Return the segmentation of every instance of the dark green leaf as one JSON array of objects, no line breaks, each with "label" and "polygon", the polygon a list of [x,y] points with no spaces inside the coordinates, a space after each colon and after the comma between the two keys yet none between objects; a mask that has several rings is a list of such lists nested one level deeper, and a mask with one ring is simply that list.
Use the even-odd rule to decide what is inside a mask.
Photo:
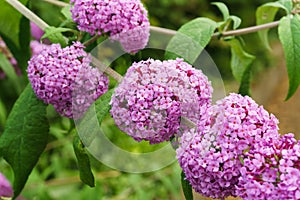
[{"label": "dark green leaf", "polygon": [[229,11],[227,7],[224,3],[220,2],[213,2],[210,4],[217,6],[221,12],[223,16],[223,20],[225,21],[229,18],[230,14],[229,16]]},{"label": "dark green leaf", "polygon": [[11,166],[14,172],[14,177],[15,175],[13,186],[15,197],[19,195],[27,180],[29,175],[36,164],[47,143],[49,126],[46,116],[46,105],[36,97],[29,83],[26,88],[19,97],[8,117],[3,135],[0,138],[0,152]]},{"label": "dark green leaf", "polygon": [[241,83],[240,84],[239,91],[238,93],[244,96],[246,95],[251,96],[250,89],[251,73],[252,69],[250,64],[245,71],[242,77]]},{"label": "dark green leaf", "polygon": [[57,43],[61,44],[62,47],[65,47],[67,44],[66,38],[63,36],[62,32],[66,32],[71,31],[69,32],[74,32],[74,30],[69,28],[55,27],[50,26],[45,29],[45,33],[41,39],[47,38],[53,43]]},{"label": "dark green leaf", "polygon": [[166,52],[165,59],[174,59],[178,57],[184,58],[189,63],[193,64],[202,51],[209,42],[217,26],[217,23],[207,18],[197,18],[183,25],[178,31],[176,35],[172,38],[167,47]]},{"label": "dark green leaf", "polygon": [[5,73],[8,78],[14,86],[18,93],[21,93],[21,87],[19,83],[18,77],[14,68],[8,60],[5,55],[0,52],[0,63],[1,63],[0,67]]},{"label": "dark green leaf", "polygon": [[72,20],[72,15],[70,11],[70,5],[66,5],[68,6],[63,7],[61,11],[61,12],[65,17],[66,19],[71,20]]},{"label": "dark green leaf", "polygon": [[185,179],[185,175],[182,171],[181,174],[181,183],[184,195],[186,200],[193,200],[193,195],[192,188],[189,182],[187,182],[189,181]]},{"label": "dark green leaf", "polygon": [[18,53],[14,55],[18,61],[18,67],[20,67],[23,73],[23,74],[27,74],[27,72],[28,60],[29,60],[31,56],[30,41],[31,39],[30,24],[29,20],[25,17],[22,17],[20,22],[20,26],[19,39],[20,49]]},{"label": "dark green leaf", "polygon": [[[0,11],[0,31],[4,36],[8,38],[15,44],[17,48],[20,48],[19,38],[20,28],[20,23],[22,16],[22,15],[9,4],[6,1],[2,0],[0,2],[1,13]],[[22,4],[26,5],[28,1],[29,0],[19,0]]]},{"label": "dark green leaf", "polygon": [[78,163],[78,167],[80,174],[80,178],[82,181],[84,183],[90,186],[90,187],[94,187],[95,186],[95,182],[93,174],[91,168],[89,157],[84,146],[81,141],[78,135],[76,133],[76,135],[73,142],[74,153],[75,152]]},{"label": "dark green leaf", "polygon": [[[287,8],[285,6],[278,2],[270,2],[272,3],[267,3],[259,7],[258,8],[256,12],[256,24],[259,25],[267,23],[274,21],[275,16],[278,11],[280,8],[286,10],[286,12],[288,12]],[[258,31],[258,34],[265,47],[269,49],[269,50],[271,49],[268,42],[268,35],[269,29],[266,29]]]},{"label": "dark green leaf", "polygon": [[286,99],[289,99],[296,91],[300,83],[300,28],[300,19],[299,15],[293,15],[295,16],[290,15],[292,16],[287,16],[282,18],[279,25],[278,32],[280,40],[283,46],[286,61],[286,65],[288,73],[289,79],[289,88],[288,93]]},{"label": "dark green leaf", "polygon": [[[3,132],[5,123],[6,123],[7,113],[7,111],[4,103],[0,98],[0,112],[1,110],[0,115],[0,137],[2,132]],[[1,149],[0,151],[1,153]],[[1,158],[1,154],[0,156]]]},{"label": "dark green leaf", "polygon": [[252,55],[251,55],[244,51],[244,50],[239,40],[237,39],[233,39],[229,41],[228,41],[231,47],[231,66],[232,72],[234,76],[237,81],[241,82],[245,72],[248,67],[253,61],[256,58]]}]

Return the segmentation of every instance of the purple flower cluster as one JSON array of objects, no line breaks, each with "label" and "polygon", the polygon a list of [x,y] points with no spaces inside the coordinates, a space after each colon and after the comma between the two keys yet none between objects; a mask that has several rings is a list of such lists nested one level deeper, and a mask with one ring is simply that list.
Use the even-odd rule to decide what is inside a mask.
[{"label": "purple flower cluster", "polygon": [[[150,141],[151,144],[158,143],[169,140],[171,136],[175,134],[180,125],[180,102],[178,102],[178,97],[171,92],[166,88],[157,84],[147,84],[149,85],[139,86],[131,91],[131,95],[125,96],[120,94],[113,97],[118,99],[112,103],[113,107],[112,112],[118,126],[129,135],[130,135],[137,141],[145,140]],[[127,102],[128,108],[119,108],[115,109],[115,103],[119,103],[118,101],[120,98]],[[125,118],[125,122],[121,120]]]},{"label": "purple flower cluster", "polygon": [[12,197],[13,195],[13,190],[10,184],[10,183],[2,173],[0,173],[0,200],[2,196],[3,197]]},{"label": "purple flower cluster", "polygon": [[40,53],[45,49],[49,47],[50,45],[45,44],[41,43],[40,42],[36,40],[32,40],[31,42],[30,40],[30,47],[32,55],[32,56],[36,55]]},{"label": "purple flower cluster", "polygon": [[263,107],[259,106],[248,96],[244,97],[237,94],[231,94],[220,101],[208,109],[207,118],[209,118],[210,127],[205,129],[201,127],[197,130],[190,130],[184,133],[180,140],[180,145],[176,152],[179,163],[192,186],[196,191],[208,197],[225,199],[228,196],[237,196],[236,188],[240,175],[240,169],[242,166],[240,159],[244,159],[244,153],[270,142],[279,137],[277,125],[278,121],[274,116],[269,114]]},{"label": "purple flower cluster", "polygon": [[118,40],[122,45],[125,51],[131,53],[135,53],[139,50],[144,48],[148,41],[150,29],[150,25],[149,21],[147,17],[147,11],[139,0],[71,0],[70,3],[72,3],[71,10],[73,20],[78,24],[78,29],[82,31],[86,31],[92,35],[96,34],[100,35],[104,34],[108,34],[112,40]]},{"label": "purple flower cluster", "polygon": [[46,104],[52,104],[58,113],[63,116],[71,118],[79,118],[98,97],[107,91],[108,87],[108,78],[101,73],[97,69],[90,66],[90,58],[84,50],[84,46],[80,42],[75,42],[72,46],[61,48],[59,44],[53,44],[43,50],[38,54],[33,56],[28,63],[28,77],[31,83],[33,89],[38,98],[42,99]]},{"label": "purple flower cluster", "polygon": [[293,134],[286,134],[276,141],[266,144],[260,148],[253,149],[245,154],[244,165],[240,170],[241,174],[237,188],[237,192],[239,196],[246,200],[254,199],[261,200],[270,200],[293,199],[300,199],[300,142],[295,139]]},{"label": "purple flower cluster", "polygon": [[150,59],[135,63],[129,68],[121,84],[116,89],[111,101],[112,108],[111,113],[116,123],[120,129],[128,134],[138,141],[143,140],[147,140],[151,143],[156,143],[168,140],[173,135],[177,132],[180,125],[180,117],[184,116],[194,120],[195,124],[199,122],[201,109],[211,103],[212,88],[206,76],[199,70],[195,69],[190,65],[181,59],[162,61]]}]

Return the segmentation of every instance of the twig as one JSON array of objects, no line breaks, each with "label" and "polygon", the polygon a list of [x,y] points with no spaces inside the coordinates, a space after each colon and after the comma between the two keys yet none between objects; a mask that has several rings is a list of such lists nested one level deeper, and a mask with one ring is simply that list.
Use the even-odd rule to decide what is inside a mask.
[{"label": "twig", "polygon": [[150,26],[150,30],[154,31],[155,32],[161,33],[169,35],[174,35],[178,32],[177,31],[165,28],[153,26]]},{"label": "twig", "polygon": [[34,13],[21,3],[19,1],[15,0],[6,0],[8,3],[21,13],[31,21],[33,22],[39,27],[43,30],[45,30],[45,29],[50,26],[46,23]]},{"label": "twig", "polygon": [[101,62],[96,58],[93,55],[92,57],[92,62],[95,66],[96,67],[102,72],[106,73],[107,74],[116,80],[117,80],[118,83],[122,82],[123,78],[124,77],[117,72],[112,69]]},{"label": "twig", "polygon": [[83,43],[84,46],[88,46],[93,43],[100,37],[102,37],[100,35],[96,35],[94,36],[88,40]]},{"label": "twig", "polygon": [[279,25],[279,21],[276,21],[272,22],[260,25],[253,26],[245,28],[229,31],[228,31],[221,33],[218,34],[217,32],[216,36],[222,35],[220,36],[224,37],[231,36],[235,36],[247,34],[256,32],[262,30],[275,27]]},{"label": "twig", "polygon": [[[214,37],[222,37],[235,36],[247,34],[270,28],[272,28],[278,26],[279,22],[280,21],[275,21],[273,22],[272,22],[260,25],[257,25],[245,28],[235,30],[227,31],[221,33],[217,32],[212,36]],[[158,27],[154,26],[150,26],[150,29],[155,32],[163,33],[169,35],[174,35],[178,32],[177,31],[165,28]],[[58,6],[67,6],[68,4],[64,2],[62,2],[55,0],[44,0],[44,1],[55,4],[56,5],[61,4]]]},{"label": "twig", "polygon": [[54,5],[61,6],[59,7],[64,7],[70,4],[61,1],[53,0],[43,0]]}]

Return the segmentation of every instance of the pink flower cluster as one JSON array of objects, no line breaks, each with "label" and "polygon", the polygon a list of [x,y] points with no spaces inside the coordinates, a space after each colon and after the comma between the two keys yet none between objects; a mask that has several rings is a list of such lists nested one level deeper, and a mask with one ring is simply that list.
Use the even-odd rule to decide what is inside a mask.
[{"label": "pink flower cluster", "polygon": [[80,42],[75,42],[72,46],[61,48],[59,44],[53,44],[43,50],[38,54],[33,56],[28,63],[28,68],[27,70],[29,79],[33,89],[37,96],[39,98],[48,104],[52,104],[58,113],[63,116],[71,118],[79,118],[98,97],[107,91],[108,87],[108,78],[101,73],[97,69],[90,66],[90,58],[84,50],[84,46]]},{"label": "pink flower cluster", "polygon": [[201,127],[197,130],[189,130],[184,133],[180,140],[180,145],[176,152],[179,163],[183,170],[188,180],[196,191],[208,197],[224,199],[229,196],[237,196],[236,186],[241,175],[240,171],[242,164],[240,160],[244,158],[244,153],[257,148],[263,145],[279,138],[278,129],[277,125],[278,121],[274,116],[269,114],[263,107],[259,106],[248,96],[244,97],[240,95],[232,93],[208,109],[207,118],[210,118],[210,126],[208,130]]},{"label": "pink flower cluster", "polygon": [[12,197],[13,195],[13,190],[10,183],[2,173],[0,173],[0,195],[0,199],[2,199],[1,197]]},{"label": "pink flower cluster", "polygon": [[270,143],[266,143],[259,148],[253,149],[245,153],[244,166],[240,169],[241,174],[237,188],[237,194],[245,200],[255,199],[260,200],[270,200],[293,199],[300,199],[300,142],[295,139],[293,134],[286,134],[276,141]]},{"label": "pink flower cluster", "polygon": [[111,113],[116,123],[120,129],[128,134],[138,141],[145,140],[150,141],[150,143],[156,143],[169,140],[171,136],[175,134],[180,126],[180,117],[185,116],[197,123],[199,122],[200,116],[204,112],[204,108],[211,103],[212,88],[206,76],[199,70],[195,69],[190,65],[181,59],[162,61],[150,59],[135,63],[128,69],[122,83],[116,89],[111,101],[112,108]]},{"label": "pink flower cluster", "polygon": [[32,55],[32,56],[36,55],[40,53],[45,49],[49,47],[51,45],[44,44],[36,40],[32,40],[31,42],[30,40],[30,47]]},{"label": "pink flower cluster", "polygon": [[[177,96],[170,92],[167,88],[157,84],[147,84],[149,85],[139,86],[131,91],[131,95],[126,95],[118,93],[113,97],[117,99],[113,104],[112,112],[115,119],[120,119],[115,122],[124,131],[138,141],[145,140],[149,140],[152,144],[169,140],[171,136],[175,134],[180,125],[180,103]],[[115,106],[120,98],[127,102],[128,108],[119,108]],[[123,117],[126,120],[122,122]]]},{"label": "pink flower cluster", "polygon": [[104,34],[108,34],[112,40],[118,40],[121,44],[126,52],[135,53],[139,50],[144,48],[148,41],[150,29],[150,25],[149,21],[147,17],[147,11],[144,7],[140,0],[71,0],[70,3],[74,5],[71,6],[71,11],[73,20],[78,24],[78,29],[82,31],[86,31],[92,35],[96,34],[100,35]]}]

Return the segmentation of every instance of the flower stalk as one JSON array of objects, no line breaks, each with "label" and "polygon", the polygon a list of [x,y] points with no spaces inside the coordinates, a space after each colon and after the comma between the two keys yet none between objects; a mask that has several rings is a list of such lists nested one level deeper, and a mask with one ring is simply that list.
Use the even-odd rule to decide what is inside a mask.
[{"label": "flower stalk", "polygon": [[[273,22],[272,22],[260,25],[257,25],[245,28],[234,30],[226,31],[221,33],[217,32],[212,36],[214,37],[221,37],[236,36],[243,35],[260,31],[261,30],[277,27],[279,25],[279,21],[275,21]],[[155,32],[163,33],[169,35],[174,35],[178,32],[177,31],[165,28],[158,27],[154,26],[150,26],[150,29]],[[55,0],[43,0],[45,1],[52,4],[64,7],[65,6],[69,5],[68,3],[62,2]]]}]

